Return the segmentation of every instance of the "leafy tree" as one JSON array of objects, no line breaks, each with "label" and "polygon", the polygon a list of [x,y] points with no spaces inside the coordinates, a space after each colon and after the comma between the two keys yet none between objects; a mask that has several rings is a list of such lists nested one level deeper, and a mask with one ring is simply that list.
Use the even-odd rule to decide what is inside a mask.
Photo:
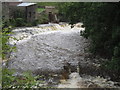
[{"label": "leafy tree", "polygon": [[[102,57],[110,59],[108,67],[115,70],[120,71],[120,65],[119,67],[120,57],[120,50],[119,52],[120,46],[119,47],[120,43],[120,2],[113,2],[109,3],[105,2],[100,2],[92,3],[94,2],[89,3],[83,2],[85,3],[74,3],[68,4],[68,6],[64,4],[63,7],[64,9],[60,9],[63,10],[60,12],[65,14],[64,15],[66,19],[66,21],[70,22],[71,24],[79,22],[83,22],[86,29],[85,30],[82,34],[85,38],[90,38],[92,41],[90,50],[93,54],[102,56]],[[64,8],[64,6],[65,6],[67,7]]]}]

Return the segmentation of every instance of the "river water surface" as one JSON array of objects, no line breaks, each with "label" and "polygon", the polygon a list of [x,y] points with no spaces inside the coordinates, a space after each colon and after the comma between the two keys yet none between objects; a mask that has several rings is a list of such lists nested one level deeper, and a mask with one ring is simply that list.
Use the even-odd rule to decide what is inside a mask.
[{"label": "river water surface", "polygon": [[[64,68],[65,63],[69,63],[72,66],[78,67],[78,63],[86,64],[86,62],[89,63],[93,63],[90,61],[85,61],[84,57],[86,53],[85,54],[85,49],[88,45],[88,40],[87,40],[81,36],[80,35],[81,31],[82,31],[85,29],[80,27],[82,23],[78,23],[73,29],[69,24],[47,24],[39,25],[38,27],[34,27],[18,28],[13,30],[14,34],[12,36],[14,39],[11,38],[9,42],[11,45],[15,45],[17,47],[17,51],[11,53],[10,60],[8,64],[8,67],[11,69],[16,69],[19,71],[24,71],[29,70],[37,73],[38,74],[42,73],[43,72],[55,72],[60,73]],[[87,82],[91,82],[94,81],[94,83],[98,83],[97,85],[100,87],[114,87],[114,83],[112,82],[108,82],[107,84],[107,80],[99,77],[94,77],[94,78],[90,76],[86,78],[86,75],[83,80],[79,75],[79,71],[77,70],[73,71],[69,76],[69,79],[64,81],[64,80],[60,82],[60,83],[57,87],[62,88],[60,87],[67,88],[72,88],[89,87],[91,84]],[[98,81],[101,80],[101,82]],[[84,86],[83,84],[84,81]],[[97,84],[93,85],[94,86]]]}]

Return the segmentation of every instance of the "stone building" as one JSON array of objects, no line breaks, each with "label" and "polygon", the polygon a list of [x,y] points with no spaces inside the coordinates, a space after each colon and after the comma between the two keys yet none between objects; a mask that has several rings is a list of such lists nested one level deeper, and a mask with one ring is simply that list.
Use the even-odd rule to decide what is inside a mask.
[{"label": "stone building", "polygon": [[55,13],[56,8],[54,7],[56,6],[45,6],[45,11],[48,15],[50,12]]},{"label": "stone building", "polygon": [[5,21],[7,21],[13,17],[14,11],[16,11],[18,3],[19,4],[23,2],[2,2],[2,17],[3,17]]},{"label": "stone building", "polygon": [[45,6],[45,11],[47,15],[48,13],[49,18],[48,16],[49,19],[49,22],[57,23],[59,21],[57,15],[58,11],[55,6]]},{"label": "stone building", "polygon": [[3,2],[2,5],[2,16],[4,19],[6,21],[10,19],[12,19],[16,18],[15,15],[15,13],[19,14],[17,13],[24,14],[22,16],[24,17],[21,17],[27,21],[27,22],[31,22],[35,20],[36,18],[36,12],[37,4],[35,3],[30,3],[16,2]]},{"label": "stone building", "polygon": [[36,14],[37,4],[35,3],[22,3],[16,6],[20,7],[18,8],[20,9],[24,12],[26,20],[28,21],[26,22],[31,22],[37,19],[37,12]]}]

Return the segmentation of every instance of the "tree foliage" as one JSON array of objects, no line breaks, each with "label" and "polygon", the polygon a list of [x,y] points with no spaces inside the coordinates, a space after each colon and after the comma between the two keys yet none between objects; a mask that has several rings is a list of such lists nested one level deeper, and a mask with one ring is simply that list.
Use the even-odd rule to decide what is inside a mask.
[{"label": "tree foliage", "polygon": [[2,59],[8,59],[11,52],[17,48],[15,46],[11,46],[8,44],[11,32],[12,26],[8,26],[3,23],[1,35],[0,39],[1,41],[2,46],[1,44],[2,47],[1,54]]},{"label": "tree foliage", "polygon": [[65,7],[65,9],[63,9],[65,5],[64,4],[62,9],[61,7],[61,12],[59,13],[63,13],[66,15],[64,15],[67,21],[68,21],[72,24],[78,22],[83,22],[85,26],[86,29],[85,30],[82,34],[85,38],[90,38],[92,41],[90,51],[95,54],[98,55],[102,56],[102,57],[110,59],[108,67],[110,67],[112,69],[114,68],[115,70],[120,71],[120,65],[119,67],[120,61],[120,26],[120,2],[118,3],[113,2],[109,3],[105,2],[100,2],[94,3],[96,2],[87,3],[83,2],[81,3],[72,3]]},{"label": "tree foliage", "polygon": [[16,74],[15,70],[10,70],[6,68],[5,67],[2,71],[2,88],[5,89],[9,89],[7,88],[12,89],[17,89],[21,88],[19,89],[24,88],[30,89],[31,88],[38,87],[39,83],[43,82],[41,81],[37,81],[38,76],[34,77],[31,72],[26,72],[22,73],[21,77],[19,74],[19,76],[15,76],[15,72]]}]

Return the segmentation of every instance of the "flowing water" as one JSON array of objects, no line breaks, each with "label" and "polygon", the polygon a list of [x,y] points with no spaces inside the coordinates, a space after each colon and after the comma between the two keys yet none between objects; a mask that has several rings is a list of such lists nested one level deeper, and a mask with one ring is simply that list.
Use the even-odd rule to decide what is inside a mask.
[{"label": "flowing water", "polygon": [[[12,37],[9,42],[9,44],[14,45],[17,47],[17,51],[11,53],[10,60],[8,63],[8,67],[11,69],[16,69],[19,71],[24,71],[28,70],[32,71],[37,74],[39,74],[47,72],[47,74],[51,73],[60,73],[65,69],[63,68],[68,62],[71,66],[72,67],[77,67],[79,62],[83,64],[81,65],[85,65],[89,63],[93,63],[90,61],[85,61],[85,57],[86,53],[85,50],[88,46],[88,40],[87,40],[81,36],[80,35],[81,31],[82,31],[86,28],[82,28],[79,26],[83,25],[80,23],[76,24],[74,28],[70,28],[72,27],[70,25],[65,23],[57,24],[53,24],[49,23],[51,24],[45,24],[39,25],[35,27],[18,28],[13,30],[14,34],[10,37]],[[80,71],[73,68],[70,69],[73,69],[70,75],[68,75],[69,79],[65,79],[58,82],[61,83],[57,85],[58,88],[62,88],[60,87],[67,88],[75,88],[86,87],[90,87],[90,82],[97,83],[99,83],[97,85],[101,87],[107,87],[109,86],[114,87],[113,82],[110,82],[106,83],[105,79],[95,77],[87,76],[87,79],[84,74],[84,77],[80,77],[77,71]],[[101,83],[97,81],[94,80],[101,80]],[[106,84],[101,84],[102,82],[104,83]]]},{"label": "flowing water", "polygon": [[17,48],[17,52],[13,52],[11,55],[11,61],[9,65],[9,68],[13,68],[21,70],[32,70],[32,71],[36,70],[47,71],[45,70],[52,71],[59,71],[63,68],[64,62],[68,62],[74,65],[77,65],[80,59],[81,60],[85,57],[81,56],[84,54],[85,39],[82,37],[80,37],[80,30],[81,32],[82,28],[75,28],[71,29],[69,25],[63,26],[61,26],[57,24],[50,24],[45,25],[39,25],[39,27],[37,28],[32,28],[16,29],[12,31],[15,33],[12,37],[15,37],[17,40],[10,39],[10,44],[15,44]]}]

